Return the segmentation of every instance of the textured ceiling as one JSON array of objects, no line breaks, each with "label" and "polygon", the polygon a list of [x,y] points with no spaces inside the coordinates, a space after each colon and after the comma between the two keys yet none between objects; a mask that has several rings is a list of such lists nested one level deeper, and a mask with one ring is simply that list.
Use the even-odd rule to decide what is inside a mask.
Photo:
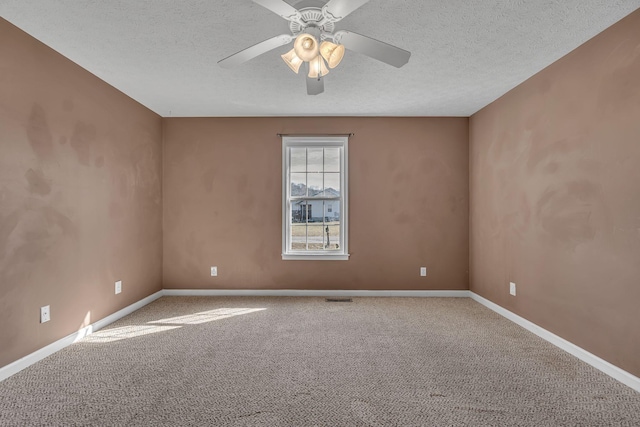
[{"label": "textured ceiling", "polygon": [[[348,51],[342,63],[325,78],[325,92],[317,96],[307,96],[304,76],[293,74],[278,56],[291,48],[286,46],[267,53],[232,70],[219,68],[217,61],[260,41],[288,32],[288,22],[249,0],[119,0],[99,1],[77,0],[0,0],[0,16],[22,29],[162,116],[310,116],[314,115],[383,116],[469,116],[614,23],[640,7],[640,0],[372,0],[336,25],[336,30],[348,29],[411,51],[412,55],[408,64],[398,69],[359,54]],[[288,0],[293,6],[300,1]]]}]

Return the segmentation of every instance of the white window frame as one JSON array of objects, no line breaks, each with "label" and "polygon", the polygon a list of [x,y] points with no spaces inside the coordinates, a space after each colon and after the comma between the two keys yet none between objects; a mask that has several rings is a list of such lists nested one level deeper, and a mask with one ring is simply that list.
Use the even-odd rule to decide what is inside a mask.
[{"label": "white window frame", "polygon": [[[282,200],[282,260],[349,260],[348,245],[348,136],[282,136],[282,181],[283,185]],[[291,216],[290,183],[289,165],[290,161],[289,154],[290,147],[334,147],[341,148],[341,159],[340,168],[341,172],[340,189],[340,251],[296,251],[290,249]]]}]

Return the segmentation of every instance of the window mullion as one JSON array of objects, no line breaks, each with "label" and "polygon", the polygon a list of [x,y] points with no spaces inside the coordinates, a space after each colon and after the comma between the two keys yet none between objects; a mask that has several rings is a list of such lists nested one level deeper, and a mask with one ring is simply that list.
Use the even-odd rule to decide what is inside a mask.
[{"label": "window mullion", "polygon": [[[322,228],[321,233],[322,249],[324,250],[328,249],[328,244],[324,241],[325,235],[325,230],[326,224],[325,226],[326,212],[326,203],[323,199],[322,204]],[[323,160],[322,167],[322,183],[323,195],[326,196],[325,170],[326,169],[325,164],[325,147],[322,151],[323,155],[322,160]]]},{"label": "window mullion", "polygon": [[[305,190],[307,198],[309,197],[309,172],[308,168],[309,158],[308,160],[309,153],[309,149],[305,147]],[[309,224],[308,226],[309,214],[309,205],[308,200],[305,200],[305,248],[308,252],[309,249],[308,244],[308,230]]]},{"label": "window mullion", "polygon": [[296,196],[289,199],[293,202],[298,201],[307,201],[305,200],[314,201],[312,200],[319,201],[340,201],[342,197],[310,197]]},{"label": "window mullion", "polygon": [[340,212],[339,216],[340,222],[340,244],[344,249],[344,242],[346,238],[345,233],[345,229],[344,212],[346,211],[346,207],[344,197],[345,192],[343,191],[346,182],[345,178],[344,169],[346,165],[344,154],[344,148],[341,148],[340,151],[340,183],[341,187],[340,198]]}]

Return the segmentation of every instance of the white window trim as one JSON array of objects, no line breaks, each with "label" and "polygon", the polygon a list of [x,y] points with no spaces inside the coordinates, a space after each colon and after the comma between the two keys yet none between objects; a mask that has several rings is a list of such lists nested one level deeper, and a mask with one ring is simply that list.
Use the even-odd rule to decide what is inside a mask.
[{"label": "white window trim", "polygon": [[[316,136],[312,137],[292,136],[282,136],[282,246],[282,260],[349,260],[348,245],[348,136]],[[288,245],[290,229],[288,226],[290,221],[291,211],[288,201],[288,193],[290,189],[290,176],[288,169],[287,149],[294,146],[334,146],[342,148],[341,169],[341,199],[340,206],[342,218],[341,223],[341,251],[337,253],[330,253],[323,251],[316,251],[295,252],[288,250]]]}]

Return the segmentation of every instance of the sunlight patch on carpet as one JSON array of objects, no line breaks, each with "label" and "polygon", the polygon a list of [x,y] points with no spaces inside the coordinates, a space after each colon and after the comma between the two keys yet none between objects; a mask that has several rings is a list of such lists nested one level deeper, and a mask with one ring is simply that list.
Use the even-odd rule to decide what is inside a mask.
[{"label": "sunlight patch on carpet", "polygon": [[222,308],[213,310],[192,314],[162,319],[154,321],[148,322],[150,324],[170,324],[191,325],[200,324],[246,314],[266,310],[266,308]]},{"label": "sunlight patch on carpet", "polygon": [[256,312],[266,310],[266,308],[221,308],[213,310],[151,321],[143,325],[133,325],[101,330],[93,333],[83,334],[84,342],[93,343],[108,343],[147,335],[181,328],[185,325],[196,325],[232,317]]},{"label": "sunlight patch on carpet", "polygon": [[84,340],[84,342],[93,343],[108,343],[122,340],[170,330],[180,328],[181,326],[142,325],[141,325],[131,325],[122,327],[99,331],[88,336]]}]

